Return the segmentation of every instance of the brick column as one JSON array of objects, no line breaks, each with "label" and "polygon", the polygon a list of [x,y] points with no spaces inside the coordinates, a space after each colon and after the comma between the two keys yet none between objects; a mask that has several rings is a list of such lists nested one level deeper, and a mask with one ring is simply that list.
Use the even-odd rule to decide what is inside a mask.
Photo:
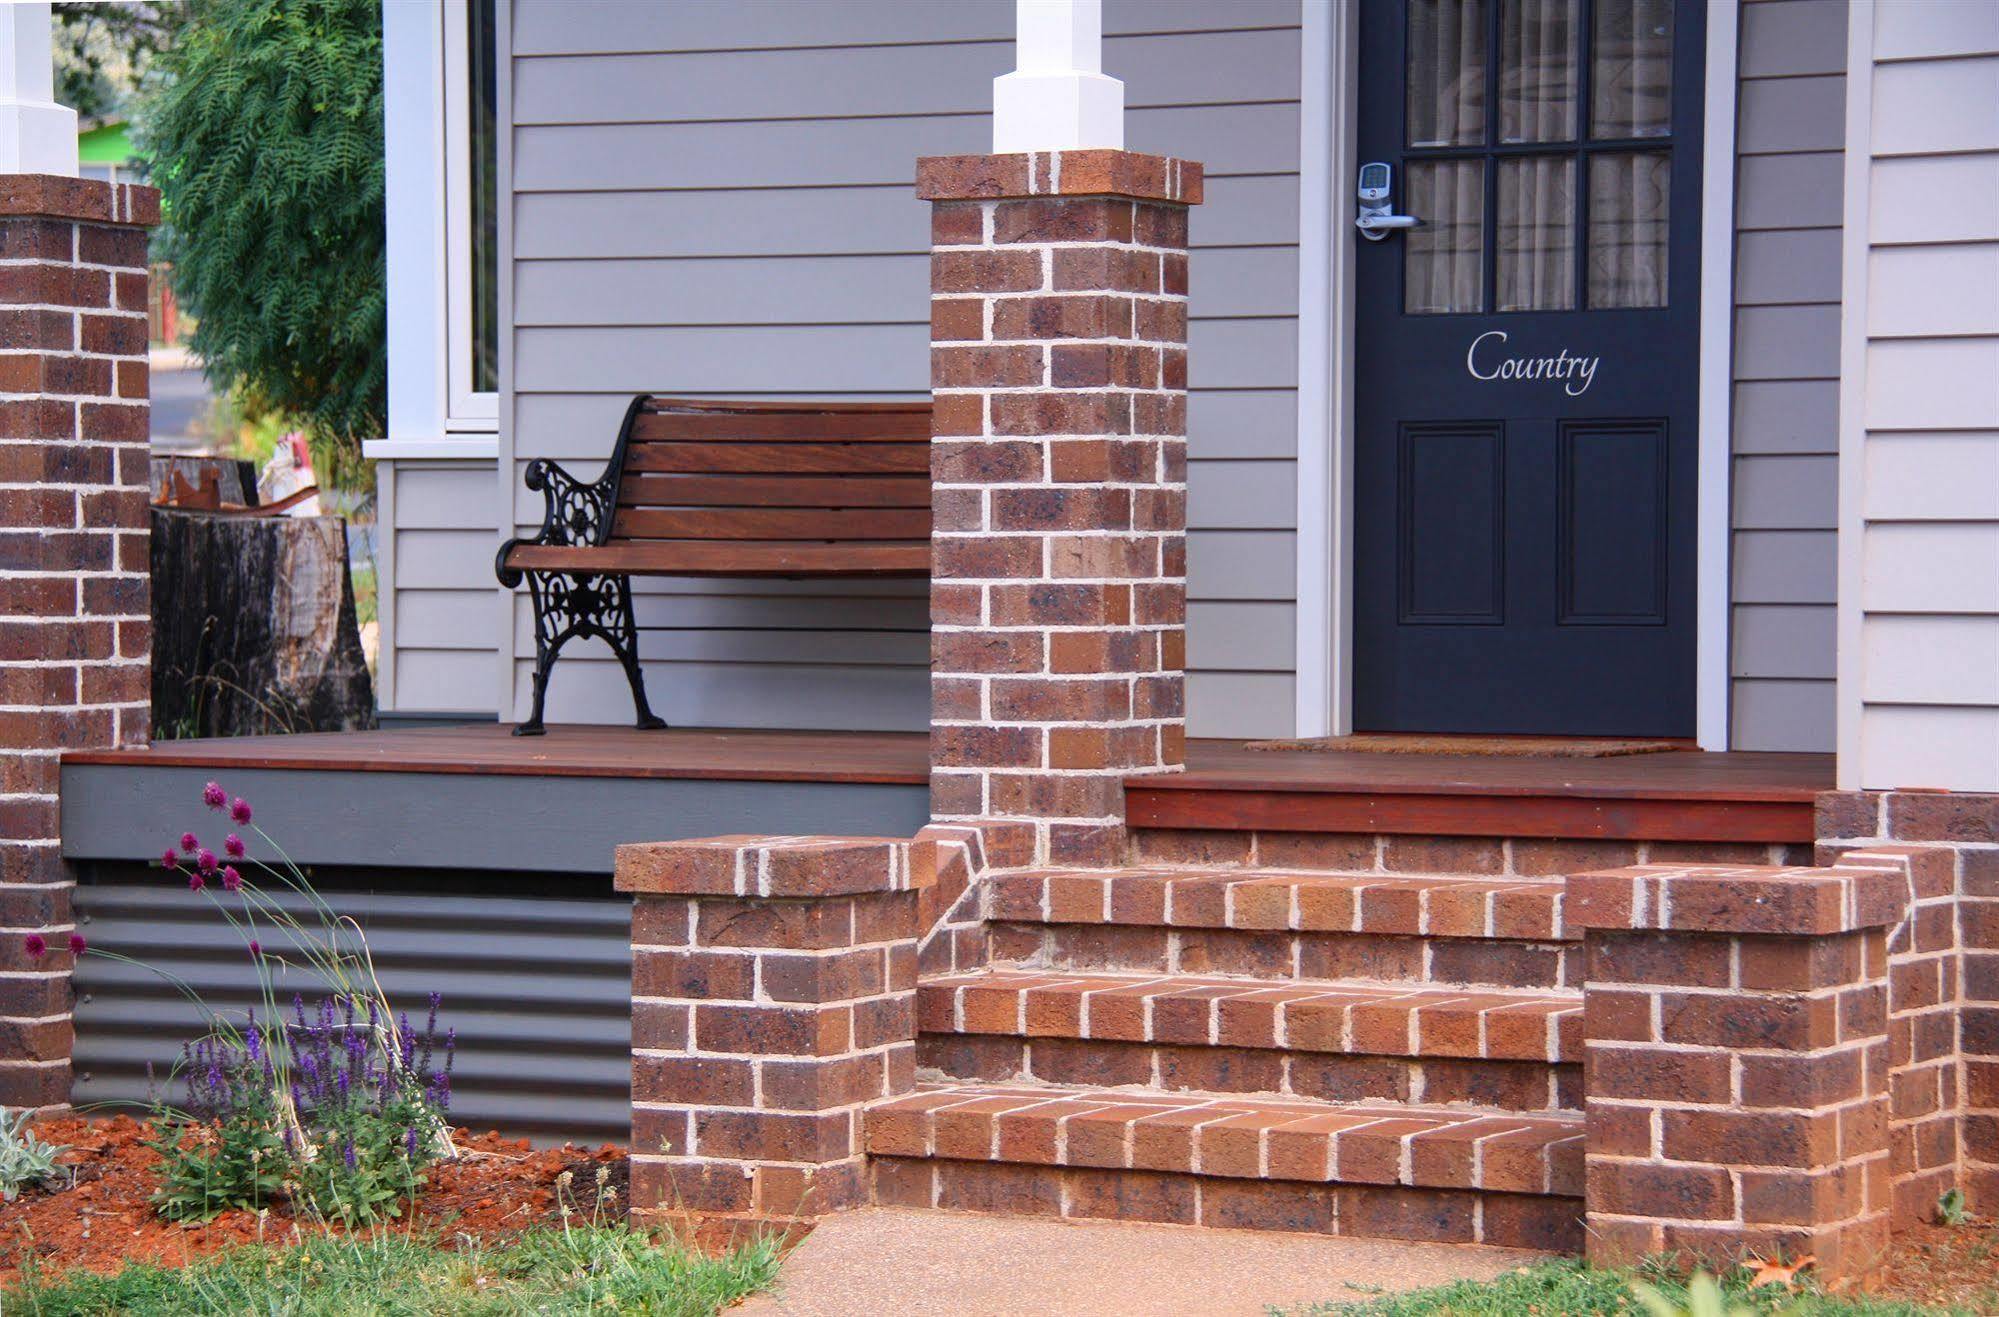
[{"label": "brick column", "polygon": [[1819,1276],[1829,1281],[1866,1274],[1885,1250],[1889,1229],[1887,939],[1911,909],[1907,877],[1881,869],[1648,865],[1571,877],[1565,899],[1565,920],[1584,933],[1588,963],[1584,991],[1587,1228],[1591,1261],[1619,1266],[1662,1251],[1710,1260],[1814,1254]]},{"label": "brick column", "polygon": [[[150,730],[150,643],[148,528],[147,228],[158,221],[157,193],[153,189],[46,175],[0,175],[0,1108],[67,1103],[71,1077],[71,879],[58,854],[58,756],[63,749],[143,744]],[[40,958],[26,952],[30,934],[50,947]]]},{"label": "brick column", "polygon": [[1123,775],[1181,767],[1184,755],[1187,208],[1202,198],[1200,165],[1112,149],[928,159],[919,162],[918,195],[933,202],[932,383],[933,387],[932,810],[938,820],[1017,819],[1035,823],[1037,859],[1107,865],[1123,858]]},{"label": "brick column", "polygon": [[1892,1130],[1897,1222],[1932,1219],[1941,1193],[1961,1187],[1974,1213],[1999,1213],[1999,794],[1906,790],[1824,793],[1816,801],[1820,862],[1842,864],[1906,864],[1917,899],[1917,917],[1890,944]]},{"label": "brick column", "polygon": [[634,894],[632,1209],[642,1217],[802,1218],[853,1206],[866,1199],[860,1119],[866,1102],[907,1091],[913,1085],[919,895],[935,881],[936,845],[877,838],[727,837],[617,848],[616,889]]}]

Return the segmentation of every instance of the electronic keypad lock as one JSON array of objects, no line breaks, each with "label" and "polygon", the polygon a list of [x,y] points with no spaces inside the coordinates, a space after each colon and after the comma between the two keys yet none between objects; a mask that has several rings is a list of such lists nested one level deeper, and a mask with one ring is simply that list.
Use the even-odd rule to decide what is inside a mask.
[{"label": "electronic keypad lock", "polygon": [[1383,162],[1369,162],[1360,167],[1357,185],[1357,215],[1355,224],[1369,241],[1380,241],[1394,230],[1413,228],[1422,222],[1416,217],[1393,213],[1391,166]]}]

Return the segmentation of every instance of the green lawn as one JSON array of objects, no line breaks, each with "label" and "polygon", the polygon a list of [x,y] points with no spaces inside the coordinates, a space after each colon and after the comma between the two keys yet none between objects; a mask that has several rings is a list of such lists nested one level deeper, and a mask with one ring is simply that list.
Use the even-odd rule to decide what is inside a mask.
[{"label": "green lawn", "polygon": [[720,1257],[707,1257],[623,1228],[585,1227],[536,1231],[504,1245],[484,1247],[460,1239],[453,1248],[390,1230],[344,1238],[314,1237],[292,1246],[243,1248],[175,1270],[136,1264],[109,1278],[77,1273],[0,1292],[0,1313],[33,1317],[111,1314],[260,1314],[264,1317],[393,1317],[440,1314],[468,1317],[508,1314],[646,1313],[674,1317],[707,1317],[769,1284],[777,1269],[778,1247],[765,1240]]},{"label": "green lawn", "polygon": [[[1468,1281],[1400,1295],[1369,1298],[1358,1294],[1294,1310],[1293,1317],[1523,1317],[1650,1317],[1630,1288],[1631,1272],[1592,1270],[1579,1261],[1558,1261],[1524,1268],[1489,1282]],[[1726,1285],[1728,1302],[1758,1315],[1771,1314],[1777,1317],[1980,1317],[1973,1309],[1934,1308],[1897,1302],[1804,1293],[1792,1294],[1773,1286],[1745,1292],[1737,1278]],[[1643,1279],[1684,1308],[1688,1297],[1685,1285],[1672,1279],[1648,1274]]]}]

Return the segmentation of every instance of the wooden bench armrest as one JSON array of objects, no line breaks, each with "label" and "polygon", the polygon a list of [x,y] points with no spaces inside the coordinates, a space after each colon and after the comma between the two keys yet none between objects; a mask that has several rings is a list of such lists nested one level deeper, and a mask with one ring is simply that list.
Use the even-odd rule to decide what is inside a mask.
[{"label": "wooden bench armrest", "polygon": [[510,589],[522,583],[522,572],[508,563],[509,554],[520,544],[568,547],[601,546],[609,537],[633,422],[645,402],[642,394],[629,403],[612,455],[596,481],[581,481],[551,459],[537,458],[528,464],[522,481],[527,489],[539,491],[544,495],[544,518],[535,536],[528,538],[512,537],[502,544],[494,562],[499,583]]}]

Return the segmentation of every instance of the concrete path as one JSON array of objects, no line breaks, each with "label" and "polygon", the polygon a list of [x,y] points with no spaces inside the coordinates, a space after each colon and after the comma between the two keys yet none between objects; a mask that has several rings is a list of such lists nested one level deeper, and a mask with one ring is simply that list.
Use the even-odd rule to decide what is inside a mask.
[{"label": "concrete path", "polygon": [[1462,1278],[1489,1278],[1541,1258],[1537,1253],[1472,1246],[1436,1245],[1118,1223],[1077,1222],[870,1208],[827,1218],[785,1261],[776,1289],[734,1310],[744,1317],[1045,1317],[1260,1317],[1271,1307],[1364,1299],[1374,1294],[1426,1287]]}]

